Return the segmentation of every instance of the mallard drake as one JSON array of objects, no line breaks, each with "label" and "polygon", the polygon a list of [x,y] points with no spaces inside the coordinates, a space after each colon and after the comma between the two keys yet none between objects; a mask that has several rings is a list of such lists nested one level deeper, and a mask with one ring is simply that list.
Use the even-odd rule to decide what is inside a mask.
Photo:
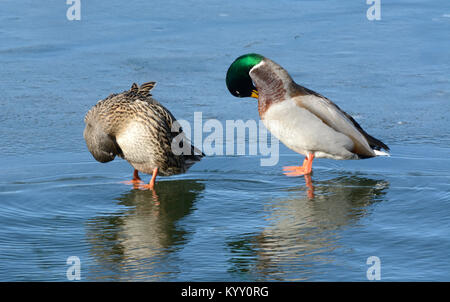
[{"label": "mallard drake", "polygon": [[[204,154],[196,148],[190,144],[179,126],[175,125],[176,120],[169,110],[152,98],[150,91],[157,84],[153,82],[143,83],[140,87],[134,82],[131,89],[118,94],[112,94],[100,101],[87,112],[85,119],[84,139],[90,152],[96,160],[103,163],[111,161],[118,156],[128,161],[134,168],[133,179],[129,182],[136,184],[141,183],[139,172],[153,175],[148,185],[141,185],[141,188],[153,189],[157,175],[167,176],[186,172],[195,162],[200,161]],[[184,150],[188,152],[173,152],[172,145]],[[191,147],[183,149],[183,143],[187,142]]]},{"label": "mallard drake", "polygon": [[290,149],[306,157],[301,166],[292,166],[284,167],[285,174],[289,176],[308,175],[312,172],[312,163],[314,158],[328,158],[340,160],[362,159],[389,154],[380,150],[389,151],[389,147],[379,140],[371,136],[348,114],[331,101],[322,95],[295,83],[286,70],[276,63],[261,55],[252,53],[238,57],[228,69],[226,77],[226,84],[231,94],[237,97],[253,97],[258,99],[258,109],[260,117],[268,130]]}]

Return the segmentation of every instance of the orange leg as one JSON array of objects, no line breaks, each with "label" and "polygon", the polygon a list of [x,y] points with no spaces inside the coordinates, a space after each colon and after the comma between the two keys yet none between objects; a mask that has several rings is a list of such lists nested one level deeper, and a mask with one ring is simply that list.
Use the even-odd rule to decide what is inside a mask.
[{"label": "orange leg", "polygon": [[139,188],[144,189],[149,189],[153,190],[155,185],[156,178],[158,173],[158,168],[154,168],[151,180],[150,180],[149,184],[145,185],[145,184],[139,186]]},{"label": "orange leg", "polygon": [[289,166],[283,167],[283,171],[289,171],[284,173],[285,175],[290,176],[294,176],[307,175],[311,173],[312,169],[312,163],[314,159],[314,155],[313,153],[309,153],[303,162],[303,166]]},{"label": "orange leg", "polygon": [[313,199],[315,197],[314,192],[314,187],[312,183],[311,176],[310,174],[304,174],[305,182],[307,189],[307,195],[309,199]]},{"label": "orange leg", "polygon": [[123,182],[123,183],[127,184],[131,184],[133,185],[137,184],[142,183],[142,181],[140,177],[139,176],[138,170],[135,169],[133,174],[133,178],[132,180]]}]

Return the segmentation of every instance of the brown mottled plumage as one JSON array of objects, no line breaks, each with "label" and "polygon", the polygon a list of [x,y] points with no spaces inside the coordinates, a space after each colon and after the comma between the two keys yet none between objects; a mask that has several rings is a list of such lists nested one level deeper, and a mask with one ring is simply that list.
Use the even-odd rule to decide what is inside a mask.
[{"label": "brown mottled plumage", "polygon": [[151,97],[150,90],[156,85],[155,81],[142,84],[140,88],[135,82],[128,91],[117,94],[112,94],[92,107],[85,116],[85,125],[84,136],[88,149],[96,160],[100,162],[108,162],[119,156],[129,162],[136,170],[151,175],[157,167],[157,174],[166,176],[183,173],[196,162],[200,160],[205,155],[191,144],[188,152],[176,156],[172,150],[172,143],[177,144],[182,148],[182,143],[189,143],[180,126],[173,129],[176,119],[165,107]]}]

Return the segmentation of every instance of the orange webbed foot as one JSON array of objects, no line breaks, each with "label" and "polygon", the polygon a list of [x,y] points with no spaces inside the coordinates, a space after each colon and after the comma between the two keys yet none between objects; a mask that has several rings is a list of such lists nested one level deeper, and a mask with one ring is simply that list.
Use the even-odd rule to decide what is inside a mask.
[{"label": "orange webbed foot", "polygon": [[312,163],[314,158],[314,154],[310,153],[308,155],[303,162],[303,166],[287,166],[283,167],[283,171],[290,171],[288,172],[283,173],[288,176],[296,176],[309,175],[312,171]]},{"label": "orange webbed foot", "polygon": [[143,189],[143,190],[147,189],[150,190],[154,190],[156,179],[158,172],[158,168],[156,168],[153,170],[153,174],[151,179],[149,183],[147,184],[139,184],[138,187],[139,189]]},{"label": "orange webbed foot", "polygon": [[144,182],[140,179],[131,179],[133,180],[126,181],[122,181],[121,183],[129,185],[137,185],[142,183]]},{"label": "orange webbed foot", "polygon": [[303,175],[308,174],[305,168],[306,167],[300,166],[285,166],[284,168],[283,166],[283,171],[290,171],[288,172],[284,172],[285,175],[290,176],[299,176]]},{"label": "orange webbed foot", "polygon": [[134,169],[133,178],[134,179],[127,181],[120,182],[128,185],[137,185],[143,183],[143,182],[139,176],[138,172],[139,171],[135,170]]}]

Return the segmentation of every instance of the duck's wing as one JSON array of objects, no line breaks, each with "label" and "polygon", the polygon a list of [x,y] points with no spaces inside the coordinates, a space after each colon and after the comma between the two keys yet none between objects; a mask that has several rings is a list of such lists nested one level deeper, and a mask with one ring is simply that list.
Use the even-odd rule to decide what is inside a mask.
[{"label": "duck's wing", "polygon": [[184,154],[187,160],[199,161],[205,154],[195,147],[191,143],[186,136],[180,124],[178,124],[174,116],[169,110],[159,103],[155,102],[155,103],[151,104],[155,113],[157,114],[167,123],[168,129],[171,129],[171,138],[172,140],[176,138],[179,142],[180,146],[184,151],[182,144],[187,143],[190,145],[188,154]]},{"label": "duck's wing", "polygon": [[[155,133],[158,133],[159,140],[165,141],[164,146],[167,151],[171,150],[172,142],[175,140],[179,142],[179,146],[183,151],[184,157],[187,159],[200,160],[199,156],[201,157],[205,155],[198,149],[193,146],[186,136],[181,126],[177,121],[173,114],[163,105],[150,97],[148,97],[143,100],[135,101],[133,105],[141,106],[140,112],[146,112],[144,119],[147,120],[148,125],[152,128]],[[188,144],[187,149],[183,148],[185,143]]]},{"label": "duck's wing", "polygon": [[352,152],[358,155],[362,158],[375,156],[373,149],[379,150],[381,148],[388,150],[390,149],[385,144],[369,135],[361,127],[352,117],[341,109],[329,99],[313,91],[299,85],[295,83],[295,98],[297,105],[308,110],[322,120],[327,125],[336,131],[341,133],[351,138],[354,144],[354,148]]},{"label": "duck's wing", "polygon": [[354,125],[363,135],[367,140],[369,144],[370,147],[375,150],[379,150],[383,149],[387,151],[391,150],[390,149],[388,146],[381,141],[373,137],[366,132],[362,128],[350,115],[343,111],[342,111],[346,116]]}]

